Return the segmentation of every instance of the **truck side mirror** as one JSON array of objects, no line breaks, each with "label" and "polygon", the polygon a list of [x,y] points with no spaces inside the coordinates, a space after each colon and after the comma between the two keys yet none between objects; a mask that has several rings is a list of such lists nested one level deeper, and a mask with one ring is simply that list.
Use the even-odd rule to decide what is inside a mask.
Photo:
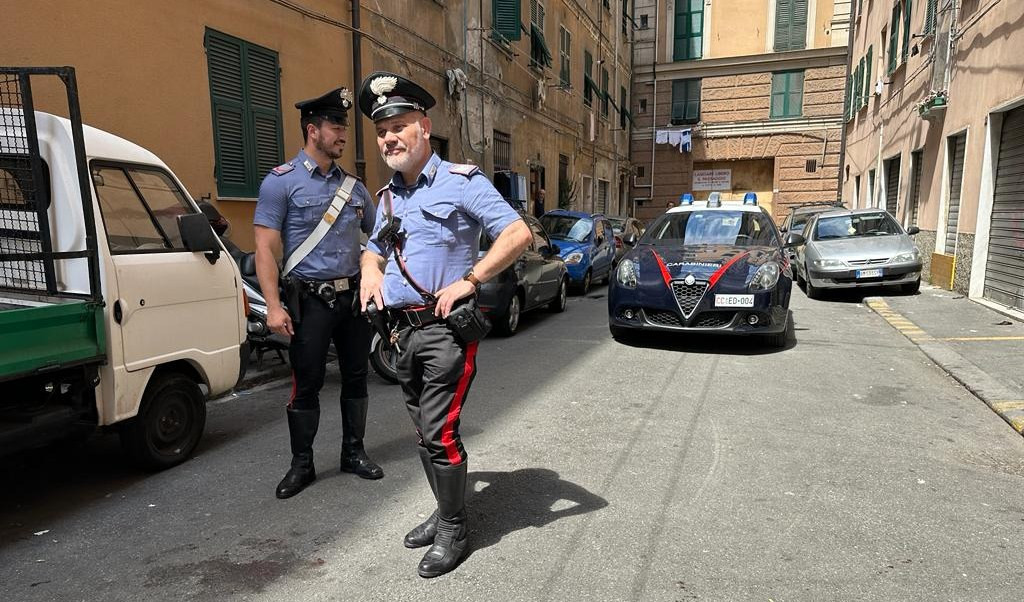
[{"label": "truck side mirror", "polygon": [[201,252],[205,254],[208,261],[213,265],[219,259],[221,248],[220,244],[206,216],[200,212],[195,214],[181,215],[177,216],[178,226],[184,246],[191,252]]}]

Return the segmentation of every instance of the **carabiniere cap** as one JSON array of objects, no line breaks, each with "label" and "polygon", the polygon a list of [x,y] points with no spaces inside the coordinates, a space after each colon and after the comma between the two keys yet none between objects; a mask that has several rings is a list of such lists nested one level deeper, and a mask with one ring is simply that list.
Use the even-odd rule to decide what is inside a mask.
[{"label": "carabiniere cap", "polygon": [[295,103],[295,107],[300,110],[301,117],[322,116],[342,125],[347,125],[347,114],[352,105],[347,88],[339,87],[328,92],[317,98],[300,101]]},{"label": "carabiniere cap", "polygon": [[430,93],[417,84],[399,75],[390,72],[378,71],[366,77],[361,84],[358,96],[358,102],[361,112],[375,122],[411,111],[419,111],[425,113],[437,103]]}]

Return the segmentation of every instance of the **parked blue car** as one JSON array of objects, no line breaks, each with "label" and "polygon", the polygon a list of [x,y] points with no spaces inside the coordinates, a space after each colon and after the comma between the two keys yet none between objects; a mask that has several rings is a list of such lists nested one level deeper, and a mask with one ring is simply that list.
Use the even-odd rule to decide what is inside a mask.
[{"label": "parked blue car", "polygon": [[541,223],[551,239],[560,249],[560,255],[564,260],[571,283],[578,292],[586,295],[594,281],[607,282],[610,278],[615,255],[614,231],[610,222],[603,214],[594,214],[576,211],[554,210],[544,214],[540,219]]}]

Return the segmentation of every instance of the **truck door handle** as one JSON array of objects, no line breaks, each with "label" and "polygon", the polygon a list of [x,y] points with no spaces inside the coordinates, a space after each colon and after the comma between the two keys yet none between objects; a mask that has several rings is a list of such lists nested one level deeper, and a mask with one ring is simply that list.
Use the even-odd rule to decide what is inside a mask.
[{"label": "truck door handle", "polygon": [[113,316],[116,323],[121,324],[123,317],[123,312],[120,300],[116,300],[114,304],[113,311]]}]

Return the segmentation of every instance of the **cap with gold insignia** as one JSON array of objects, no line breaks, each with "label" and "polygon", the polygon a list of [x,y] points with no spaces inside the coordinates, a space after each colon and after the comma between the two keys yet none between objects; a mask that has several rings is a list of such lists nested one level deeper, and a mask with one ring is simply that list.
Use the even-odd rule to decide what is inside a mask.
[{"label": "cap with gold insignia", "polygon": [[374,121],[377,121],[412,111],[425,112],[435,105],[435,100],[430,93],[417,84],[399,75],[389,72],[377,71],[366,77],[361,84],[358,96],[358,102],[361,112]]},{"label": "cap with gold insignia", "polygon": [[347,112],[352,106],[348,89],[341,87],[332,90],[317,98],[300,101],[295,103],[295,107],[300,110],[301,117],[322,116],[342,125],[347,125]]}]

